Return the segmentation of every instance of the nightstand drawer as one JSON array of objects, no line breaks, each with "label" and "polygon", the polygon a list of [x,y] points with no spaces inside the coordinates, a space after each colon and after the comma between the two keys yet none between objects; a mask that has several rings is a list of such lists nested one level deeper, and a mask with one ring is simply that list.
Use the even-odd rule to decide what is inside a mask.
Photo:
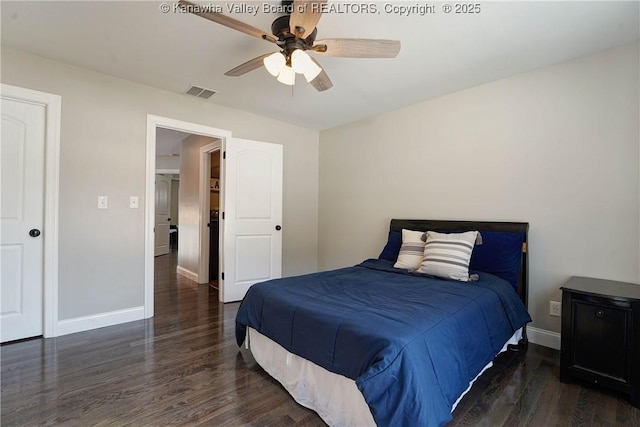
[{"label": "nightstand drawer", "polygon": [[572,303],[573,325],[573,348],[570,366],[604,374],[626,382],[629,380],[629,365],[630,347],[628,342],[630,310],[609,307],[602,304],[596,304],[574,299]]},{"label": "nightstand drawer", "polygon": [[628,283],[581,277],[572,277],[562,288],[561,362],[560,367],[560,381],[567,382],[573,378],[593,383],[629,394],[633,406],[640,407],[640,285]]}]

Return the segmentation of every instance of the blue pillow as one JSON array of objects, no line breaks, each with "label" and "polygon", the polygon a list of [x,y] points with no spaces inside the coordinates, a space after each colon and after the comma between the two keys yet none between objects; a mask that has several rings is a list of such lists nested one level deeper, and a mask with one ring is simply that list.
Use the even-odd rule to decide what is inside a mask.
[{"label": "blue pillow", "polygon": [[[521,233],[486,231],[480,231],[482,243],[475,245],[470,262],[469,269],[489,273],[507,280],[513,287],[517,289],[519,279],[522,254],[522,245],[524,241],[525,233]],[[400,231],[389,231],[388,240],[378,258],[396,262],[402,243],[402,235]],[[457,230],[449,232],[460,232]]]},{"label": "blue pillow", "polygon": [[506,280],[517,289],[520,272],[522,253],[522,247],[526,233],[495,232],[491,231],[480,231],[482,243],[475,246],[472,255],[469,268],[473,270],[477,270],[493,274]]},{"label": "blue pillow", "polygon": [[402,235],[400,231],[390,231],[388,236],[388,240],[385,246],[380,254],[378,258],[395,262],[397,260],[402,243]]}]

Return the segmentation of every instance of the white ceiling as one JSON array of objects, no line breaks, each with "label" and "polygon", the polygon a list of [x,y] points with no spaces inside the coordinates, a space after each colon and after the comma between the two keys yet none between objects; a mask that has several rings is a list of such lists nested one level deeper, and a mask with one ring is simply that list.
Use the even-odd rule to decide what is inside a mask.
[{"label": "white ceiling", "polygon": [[[318,24],[318,39],[343,37],[399,39],[403,46],[396,59],[359,59],[318,57],[335,86],[326,92],[318,93],[299,76],[294,88],[279,83],[262,68],[240,77],[225,77],[224,72],[254,57],[275,50],[273,45],[190,14],[176,12],[162,13],[157,1],[80,1],[4,1],[0,2],[2,44],[166,90],[183,93],[193,84],[220,91],[208,101],[307,127],[321,130],[474,86],[634,41],[640,38],[640,10],[638,1],[481,2],[481,13],[468,15],[441,12],[443,3],[427,3],[435,6],[435,14],[404,16],[384,11],[385,2],[374,2],[379,13],[326,13]],[[276,14],[232,14],[235,18],[267,31]],[[235,1],[230,4],[279,4],[279,1]],[[428,4],[421,2],[397,2],[393,5]]]}]

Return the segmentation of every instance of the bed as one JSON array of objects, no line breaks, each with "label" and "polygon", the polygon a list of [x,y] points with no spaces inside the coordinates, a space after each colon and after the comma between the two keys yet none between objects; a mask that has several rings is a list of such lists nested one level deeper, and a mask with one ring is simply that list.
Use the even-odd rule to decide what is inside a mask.
[{"label": "bed", "polygon": [[[260,283],[251,287],[240,307],[236,319],[236,337],[238,344],[247,346],[263,369],[279,381],[299,403],[316,411],[327,424],[339,426],[387,426],[444,425],[452,419],[451,412],[479,375],[490,366],[496,355],[503,351],[523,351],[527,345],[526,324],[532,320],[527,311],[527,223],[458,221],[407,220],[393,219],[390,224],[388,240],[378,259],[370,259],[352,267]],[[452,280],[434,276],[432,270],[396,268],[406,253],[409,230],[430,244],[435,236],[461,236],[473,232],[473,244],[466,279]]]}]

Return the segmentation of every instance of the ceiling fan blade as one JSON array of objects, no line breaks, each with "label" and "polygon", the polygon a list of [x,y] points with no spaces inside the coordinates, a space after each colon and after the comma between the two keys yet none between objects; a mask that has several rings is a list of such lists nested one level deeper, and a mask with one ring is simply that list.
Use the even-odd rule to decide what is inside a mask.
[{"label": "ceiling fan blade", "polygon": [[234,76],[234,77],[243,75],[260,67],[263,66],[263,59],[273,54],[273,52],[270,52],[250,60],[224,73],[227,76]]},{"label": "ceiling fan blade", "polygon": [[327,39],[316,41],[312,49],[318,54],[333,57],[366,58],[393,58],[397,56],[401,48],[401,44],[399,40],[369,39],[340,38],[338,39]]},{"label": "ceiling fan blade", "polygon": [[317,91],[321,92],[329,89],[334,86],[329,77],[322,66],[318,62],[315,58],[311,58],[313,62],[317,64],[322,70],[319,75],[310,82],[310,83]]},{"label": "ceiling fan blade", "polygon": [[185,11],[199,16],[219,24],[244,33],[248,35],[275,43],[276,39],[270,34],[257,28],[220,13],[212,12],[206,10],[206,7],[185,0],[181,0],[178,2],[181,9]]},{"label": "ceiling fan blade", "polygon": [[313,32],[321,16],[323,6],[327,0],[294,0],[291,13],[289,26],[291,34],[293,34],[301,38],[305,38]]}]

